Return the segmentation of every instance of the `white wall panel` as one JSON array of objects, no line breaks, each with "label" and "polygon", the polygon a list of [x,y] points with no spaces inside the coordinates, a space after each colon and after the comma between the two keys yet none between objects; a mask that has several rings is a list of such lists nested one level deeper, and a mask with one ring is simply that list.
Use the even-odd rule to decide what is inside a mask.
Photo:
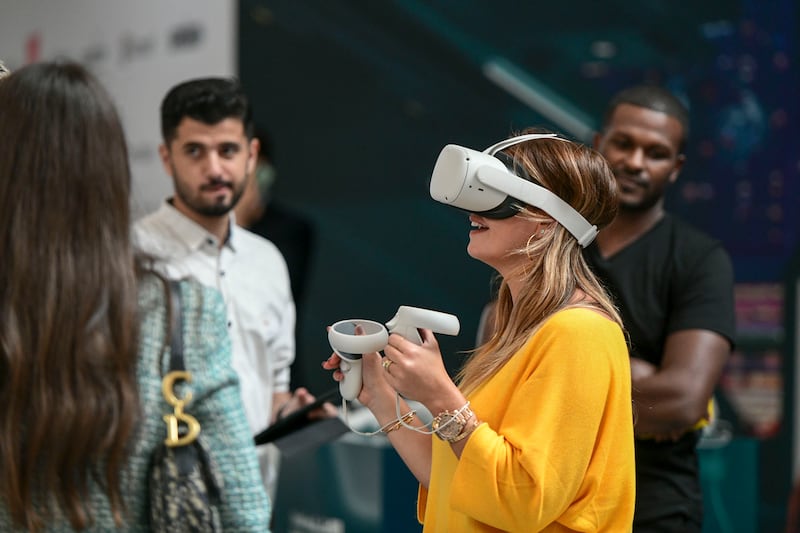
[{"label": "white wall panel", "polygon": [[157,154],[159,139],[159,104],[166,91],[177,82],[193,77],[212,75],[232,75],[236,73],[236,41],[238,2],[234,0],[24,0],[0,0],[0,57],[11,70],[35,60],[65,57],[84,63],[100,78],[117,103],[129,144],[134,184],[132,204],[135,217],[155,208],[171,190],[171,183],[161,167]]}]

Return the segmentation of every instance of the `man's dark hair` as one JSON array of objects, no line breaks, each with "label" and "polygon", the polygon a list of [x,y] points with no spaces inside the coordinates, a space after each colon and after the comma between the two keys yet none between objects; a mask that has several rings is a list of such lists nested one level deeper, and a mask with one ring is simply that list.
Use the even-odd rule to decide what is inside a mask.
[{"label": "man's dark hair", "polygon": [[607,127],[617,107],[622,104],[628,104],[664,113],[676,119],[681,124],[683,133],[679,149],[683,151],[689,136],[689,113],[687,108],[673,93],[659,86],[643,84],[624,89],[613,96],[606,108],[603,121],[603,129]]},{"label": "man's dark hair", "polygon": [[248,139],[252,139],[254,131],[253,113],[248,100],[238,80],[231,78],[202,78],[183,82],[173,87],[165,96],[161,105],[161,129],[164,142],[168,145],[175,137],[178,126],[185,116],[211,126],[228,118],[234,118],[242,121],[245,133]]}]

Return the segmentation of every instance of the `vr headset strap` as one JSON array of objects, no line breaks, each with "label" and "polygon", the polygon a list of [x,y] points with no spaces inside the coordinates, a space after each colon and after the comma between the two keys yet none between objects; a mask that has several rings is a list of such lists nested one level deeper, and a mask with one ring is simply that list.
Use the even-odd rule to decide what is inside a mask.
[{"label": "vr headset strap", "polygon": [[551,216],[569,231],[577,239],[580,246],[585,247],[594,239],[598,231],[596,226],[592,225],[579,213],[567,203],[550,191],[531,182],[518,177],[506,171],[482,165],[477,171],[476,176],[479,181],[520,201],[543,210]]}]

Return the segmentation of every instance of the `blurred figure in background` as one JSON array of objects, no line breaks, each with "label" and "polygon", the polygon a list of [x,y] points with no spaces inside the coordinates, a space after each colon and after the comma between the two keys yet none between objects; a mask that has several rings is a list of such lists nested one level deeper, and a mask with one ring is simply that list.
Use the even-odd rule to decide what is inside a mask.
[{"label": "blurred figure in background", "polygon": [[696,448],[702,429],[712,417],[712,394],[733,347],[735,328],[732,264],[721,244],[664,211],[664,193],[676,180],[685,160],[684,150],[689,134],[688,111],[676,97],[662,88],[644,85],[623,90],[610,101],[593,145],[608,161],[616,177],[619,190],[619,214],[586,250],[585,257],[616,301],[628,333],[636,419],[637,499],[634,532],[701,532],[703,520],[703,505]]},{"label": "blurred figure in background", "polygon": [[[169,333],[167,293],[162,279],[137,269],[130,237],[130,176],[127,150],[120,121],[108,95],[83,67],[70,63],[40,63],[24,67],[0,81],[0,258],[0,503],[0,530],[146,531],[148,527],[147,473],[150,457],[167,435],[162,415],[173,410],[162,396],[162,376]],[[184,328],[184,366],[193,373],[191,413],[200,424],[202,435],[225,480],[220,520],[226,530],[261,532],[269,528],[270,507],[260,477],[251,435],[242,407],[237,378],[232,368],[222,300],[217,292],[187,280],[180,283]]]},{"label": "blurred figure in background", "polygon": [[[234,208],[237,224],[270,241],[277,247],[285,259],[289,273],[290,283],[296,311],[296,332],[302,332],[305,315],[306,291],[315,244],[315,229],[311,222],[273,197],[272,191],[277,177],[272,139],[265,130],[256,128],[255,135],[260,145],[257,162],[253,174],[247,184],[241,198]],[[300,360],[305,355],[302,335],[296,335],[295,352],[301,370],[305,367]],[[292,386],[297,386],[299,381],[297,372],[292,372]]]},{"label": "blurred figure in background", "polygon": [[266,131],[257,128],[255,134],[260,144],[255,170],[234,210],[237,224],[268,240],[277,246],[286,261],[298,318],[302,315],[300,310],[305,298],[305,292],[314,245],[315,233],[312,223],[274,199],[271,192],[276,180],[277,174],[274,159],[272,141]]}]

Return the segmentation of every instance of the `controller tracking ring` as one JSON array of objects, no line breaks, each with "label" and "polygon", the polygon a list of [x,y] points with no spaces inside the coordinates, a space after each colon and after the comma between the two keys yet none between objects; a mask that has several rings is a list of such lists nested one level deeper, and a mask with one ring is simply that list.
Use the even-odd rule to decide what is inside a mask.
[{"label": "controller tracking ring", "polygon": [[[388,332],[383,324],[372,320],[356,319],[346,319],[334,323],[328,332],[328,339],[331,346],[338,355],[342,356],[342,352],[360,358],[362,354],[376,352],[383,349],[388,343]],[[344,333],[342,329],[354,330],[356,326],[362,326],[365,330],[365,334]]]}]

